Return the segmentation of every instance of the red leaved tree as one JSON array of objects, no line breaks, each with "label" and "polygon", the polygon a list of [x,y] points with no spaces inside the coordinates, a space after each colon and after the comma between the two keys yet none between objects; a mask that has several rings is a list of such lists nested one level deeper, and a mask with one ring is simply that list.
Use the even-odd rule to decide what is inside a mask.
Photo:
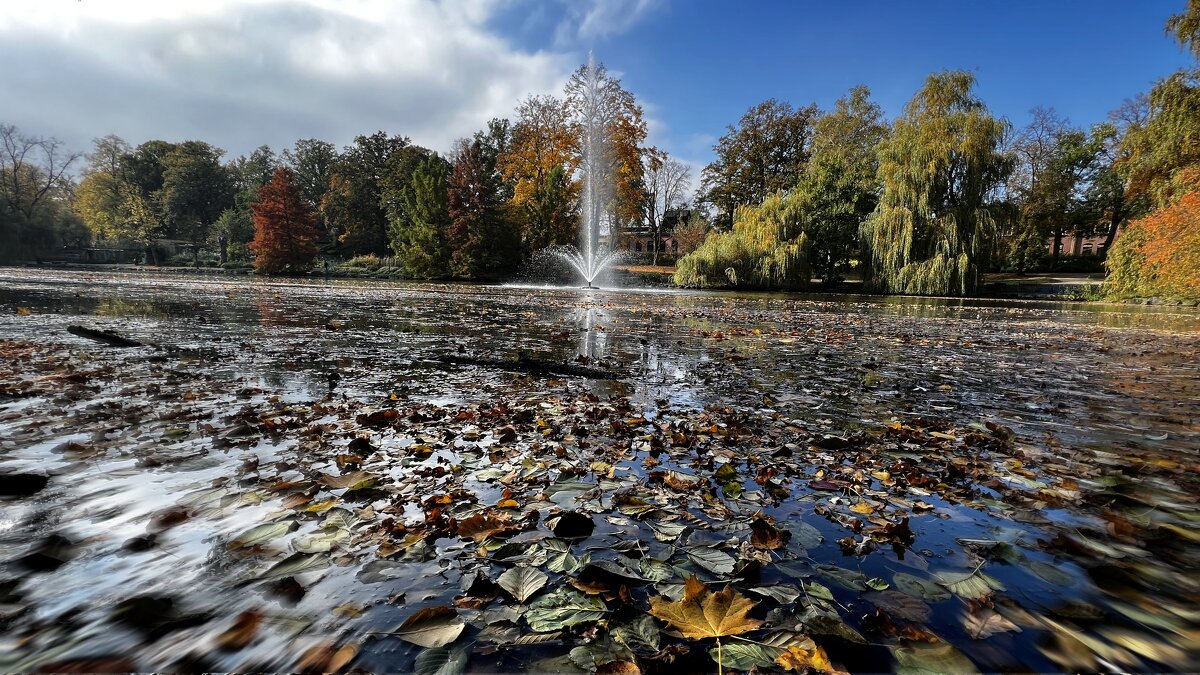
[{"label": "red leaved tree", "polygon": [[317,242],[319,235],[315,222],[315,215],[311,208],[301,197],[293,181],[293,174],[289,169],[281,167],[275,170],[272,180],[258,190],[257,199],[251,206],[255,234],[249,248],[256,254],[254,265],[257,272],[268,274],[306,272],[312,265],[318,251]]}]

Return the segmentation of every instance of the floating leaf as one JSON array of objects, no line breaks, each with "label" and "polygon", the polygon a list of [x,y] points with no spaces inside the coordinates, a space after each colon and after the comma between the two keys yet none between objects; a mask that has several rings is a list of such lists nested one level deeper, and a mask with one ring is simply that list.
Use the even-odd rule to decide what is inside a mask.
[{"label": "floating leaf", "polygon": [[262,613],[252,610],[247,610],[238,615],[232,626],[216,637],[215,642],[222,649],[233,651],[240,650],[252,642],[257,633],[262,621]]},{"label": "floating leaf", "polygon": [[866,581],[865,577],[859,572],[849,570],[833,565],[818,565],[817,568],[823,575],[850,590],[863,591],[867,590]]},{"label": "floating leaf", "polygon": [[1048,563],[1037,561],[1026,563],[1026,567],[1040,578],[1050,583],[1061,586],[1068,586],[1074,584],[1074,577],[1063,571],[1057,566]]},{"label": "floating leaf", "polygon": [[661,521],[649,521],[648,524],[652,532],[654,537],[660,541],[669,542],[675,541],[687,530],[688,526],[682,523]]},{"label": "floating leaf", "polygon": [[985,639],[996,634],[1006,632],[1021,632],[1021,628],[1002,615],[989,608],[981,607],[966,616],[964,620],[964,627],[968,635],[975,639]]},{"label": "floating leaf", "polygon": [[572,589],[560,588],[537,599],[530,604],[530,608],[524,617],[535,632],[550,632],[580,623],[600,620],[608,609],[601,598],[586,596]]},{"label": "floating leaf", "polygon": [[878,591],[883,591],[889,588],[889,583],[881,578],[876,577],[866,580],[865,584],[872,589]]},{"label": "floating leaf", "polygon": [[763,623],[746,615],[756,604],[728,586],[720,592],[712,592],[694,576],[686,580],[684,598],[674,602],[660,596],[650,599],[652,615],[667,622],[685,637],[695,639],[741,634],[759,627]]},{"label": "floating leaf", "polygon": [[896,671],[898,674],[919,675],[969,675],[979,672],[972,661],[948,643],[941,642],[934,644],[913,644],[909,646],[896,647],[892,649],[897,665]]},{"label": "floating leaf", "polygon": [[895,590],[886,590],[878,594],[871,594],[869,598],[874,604],[884,610],[889,614],[902,619],[916,623],[925,623],[930,620],[932,612],[928,604],[922,600],[912,595]]},{"label": "floating leaf", "polygon": [[977,600],[989,596],[995,590],[1005,590],[1004,586],[997,580],[983,573],[977,569],[971,572],[946,574],[940,575],[940,583],[954,594],[966,599]]},{"label": "floating leaf", "polygon": [[534,568],[526,566],[517,566],[501,574],[497,581],[499,586],[510,593],[519,603],[523,604],[547,584],[548,576]]},{"label": "floating leaf", "polygon": [[289,576],[325,568],[330,564],[327,556],[317,553],[294,553],[265,571],[257,578],[264,580]]},{"label": "floating leaf", "polygon": [[668,580],[676,576],[676,570],[669,564],[662,561],[647,557],[643,557],[639,562],[639,566],[642,576],[653,582],[659,582]]},{"label": "floating leaf", "polygon": [[935,582],[917,577],[903,572],[897,572],[893,577],[893,583],[898,590],[915,597],[934,602],[950,599],[951,594]]},{"label": "floating leaf", "polygon": [[748,588],[747,591],[761,596],[770,598],[781,604],[788,604],[793,602],[801,595],[801,591],[798,587],[787,584],[779,584],[777,585],[761,586]]},{"label": "floating leaf", "polygon": [[817,598],[830,601],[834,601],[834,596],[829,588],[817,582],[804,582],[803,586],[806,593],[811,596]]},{"label": "floating leaf", "polygon": [[688,550],[687,556],[693,563],[714,574],[721,575],[730,575],[735,568],[736,559],[724,552],[708,546],[699,546]]},{"label": "floating leaf", "polygon": [[805,549],[811,549],[816,548],[823,543],[824,537],[818,529],[811,525],[802,521],[787,522],[784,527],[792,534],[794,539],[799,545]]},{"label": "floating leaf", "polygon": [[295,523],[290,521],[283,521],[259,525],[243,532],[228,541],[228,546],[235,548],[244,548],[261,545],[289,532],[295,527]]},{"label": "floating leaf", "polygon": [[635,650],[640,648],[650,651],[658,651],[660,642],[660,630],[650,615],[641,615],[627,623],[620,624],[612,628],[611,633],[614,639],[629,648]]},{"label": "floating leaf", "polygon": [[819,671],[832,673],[837,671],[830,662],[823,649],[819,645],[813,644],[811,650],[799,645],[789,645],[787,649],[776,658],[775,663],[785,670],[806,673],[810,668]]},{"label": "floating leaf", "polygon": [[421,609],[407,619],[398,627],[391,634],[404,640],[428,648],[442,647],[455,641],[464,629],[465,623],[452,608],[440,606]]},{"label": "floating leaf", "polygon": [[725,667],[740,671],[748,671],[756,667],[761,669],[770,667],[775,664],[775,660],[787,650],[781,648],[755,644],[746,642],[731,641],[730,643],[724,644],[720,651],[715,647],[711,648],[708,653],[714,662],[720,662]]},{"label": "floating leaf", "polygon": [[379,478],[377,475],[362,471],[354,471],[340,476],[325,475],[320,478],[321,483],[331,488],[352,491],[360,490],[374,486]]},{"label": "floating leaf", "polygon": [[459,675],[464,672],[470,657],[471,649],[467,646],[452,649],[441,647],[425,649],[416,658],[413,672],[417,675]]}]

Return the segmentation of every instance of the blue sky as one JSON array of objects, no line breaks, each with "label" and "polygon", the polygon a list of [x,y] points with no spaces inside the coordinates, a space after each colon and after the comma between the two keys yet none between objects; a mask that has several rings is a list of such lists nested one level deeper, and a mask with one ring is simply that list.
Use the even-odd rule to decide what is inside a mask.
[{"label": "blue sky", "polygon": [[[889,117],[898,114],[929,73],[946,69],[965,69],[977,75],[980,97],[996,112],[1020,126],[1028,120],[1028,110],[1037,105],[1051,106],[1074,123],[1085,126],[1104,120],[1109,110],[1192,60],[1162,31],[1166,17],[1182,9],[1183,0],[973,0],[939,0],[827,2],[728,2],[713,0],[674,0],[656,4],[625,32],[592,38],[598,58],[622,74],[625,85],[641,97],[664,127],[660,131],[669,149],[699,159],[727,124],[735,121],[751,105],[772,96],[799,105],[814,102],[825,109],[854,84],[866,84]],[[523,27],[505,22],[522,43],[531,45],[552,43],[553,21]]]},{"label": "blue sky", "polygon": [[443,152],[496,116],[509,116],[527,94],[558,92],[591,48],[645,105],[652,142],[690,164],[696,179],[719,135],[749,107],[769,97],[827,108],[851,86],[866,83],[889,117],[896,115],[930,72],[954,68],[975,72],[981,98],[996,112],[1020,127],[1034,105],[1052,106],[1078,125],[1089,125],[1160,78],[1192,62],[1163,32],[1164,19],[1183,8],[1186,0],[789,0],[171,0],[7,0],[0,16],[0,51],[11,66],[0,70],[0,91],[6,92],[0,123],[14,124],[28,134],[57,136],[76,149],[87,150],[94,138],[115,132],[135,145],[147,140],[205,139],[237,157],[264,143],[280,151],[302,138],[320,138],[345,146],[356,136],[383,129]]}]

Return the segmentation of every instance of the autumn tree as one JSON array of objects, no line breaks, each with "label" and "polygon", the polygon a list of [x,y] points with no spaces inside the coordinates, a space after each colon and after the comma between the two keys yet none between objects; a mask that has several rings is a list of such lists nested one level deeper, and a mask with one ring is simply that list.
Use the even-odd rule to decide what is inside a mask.
[{"label": "autumn tree", "polygon": [[507,203],[512,197],[496,167],[496,158],[503,154],[502,125],[493,123],[487,132],[477,133],[473,139],[460,141],[447,190],[450,221],[447,233],[447,240],[451,250],[449,264],[451,275],[469,279],[495,278],[513,270],[520,259],[520,234],[508,217]]},{"label": "autumn tree", "polygon": [[1134,198],[1144,196],[1160,207],[1169,203],[1177,196],[1171,190],[1172,178],[1177,171],[1200,163],[1200,71],[1178,71],[1156,84],[1149,92],[1144,119],[1129,126],[1122,143],[1128,169],[1128,194]]},{"label": "autumn tree", "polygon": [[1182,171],[1176,177],[1175,193],[1180,195],[1172,202],[1131,223],[1116,241],[1107,261],[1110,272],[1106,284],[1109,293],[1117,297],[1167,297],[1189,299],[1200,299],[1200,221],[1200,168],[1193,167]]},{"label": "autumn tree", "polygon": [[317,242],[319,234],[315,225],[315,213],[303,199],[293,182],[293,175],[289,168],[279,167],[274,172],[272,179],[258,190],[257,199],[250,205],[255,231],[254,238],[249,247],[255,254],[254,264],[256,271],[266,274],[297,273],[306,272],[311,266],[318,251]]},{"label": "autumn tree", "polygon": [[777,191],[790,189],[797,184],[811,153],[810,146],[818,110],[815,104],[800,108],[774,99],[769,99],[747,110],[736,126],[729,126],[714,148],[716,159],[704,168],[701,179],[701,199],[717,208],[719,220],[727,227],[731,227],[737,207],[758,204]]},{"label": "autumn tree", "polygon": [[357,136],[353,145],[344,149],[330,175],[329,188],[322,199],[319,212],[335,231],[342,252],[347,255],[370,254],[385,256],[388,251],[388,215],[383,203],[382,195],[384,188],[383,178],[386,174],[393,154],[411,145],[408,137],[390,136],[381,131],[368,136]]},{"label": "autumn tree", "polygon": [[550,246],[574,243],[579,183],[574,177],[579,162],[577,130],[566,101],[552,96],[530,96],[519,105],[508,151],[498,157],[498,167],[503,178],[513,184],[512,213],[521,226],[523,256],[527,257],[538,250]]},{"label": "autumn tree", "polygon": [[12,213],[19,214],[29,221],[33,220],[39,208],[68,182],[68,170],[81,157],[80,153],[66,150],[62,142],[53,138],[30,136],[21,133],[14,125],[0,124],[0,198]]},{"label": "autumn tree", "polygon": [[863,227],[862,238],[870,254],[866,283],[875,292],[932,295],[974,295],[997,228],[1008,211],[997,193],[1011,170],[1012,158],[1001,150],[1008,123],[993,117],[973,92],[975,77],[963,71],[949,71],[929,76],[923,88],[906,106],[880,151],[880,177],[884,186],[880,202]]},{"label": "autumn tree", "polygon": [[669,212],[684,205],[688,200],[690,185],[690,169],[683,163],[671,157],[664,151],[651,147],[645,154],[643,159],[644,191],[644,222],[649,230],[654,245],[652,252],[652,265],[658,265],[658,253],[662,247],[664,222]]},{"label": "autumn tree", "polygon": [[1165,27],[1167,34],[1174,36],[1181,46],[1189,51],[1200,60],[1200,0],[1187,0],[1184,11],[1168,18]]}]

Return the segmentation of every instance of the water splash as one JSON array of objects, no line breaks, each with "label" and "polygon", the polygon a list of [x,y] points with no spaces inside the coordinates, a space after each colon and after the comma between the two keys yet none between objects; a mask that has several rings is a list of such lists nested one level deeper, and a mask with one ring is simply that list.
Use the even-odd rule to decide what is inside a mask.
[{"label": "water splash", "polygon": [[614,114],[612,97],[608,89],[612,84],[597,66],[593,54],[589,53],[588,64],[584,70],[578,112],[581,135],[582,161],[582,191],[580,225],[580,247],[567,246],[557,247],[554,253],[573,267],[589,288],[594,288],[597,277],[618,258],[617,252],[601,242],[601,228],[607,225],[611,240],[615,233],[610,214],[613,201],[613,156],[609,127]]}]

